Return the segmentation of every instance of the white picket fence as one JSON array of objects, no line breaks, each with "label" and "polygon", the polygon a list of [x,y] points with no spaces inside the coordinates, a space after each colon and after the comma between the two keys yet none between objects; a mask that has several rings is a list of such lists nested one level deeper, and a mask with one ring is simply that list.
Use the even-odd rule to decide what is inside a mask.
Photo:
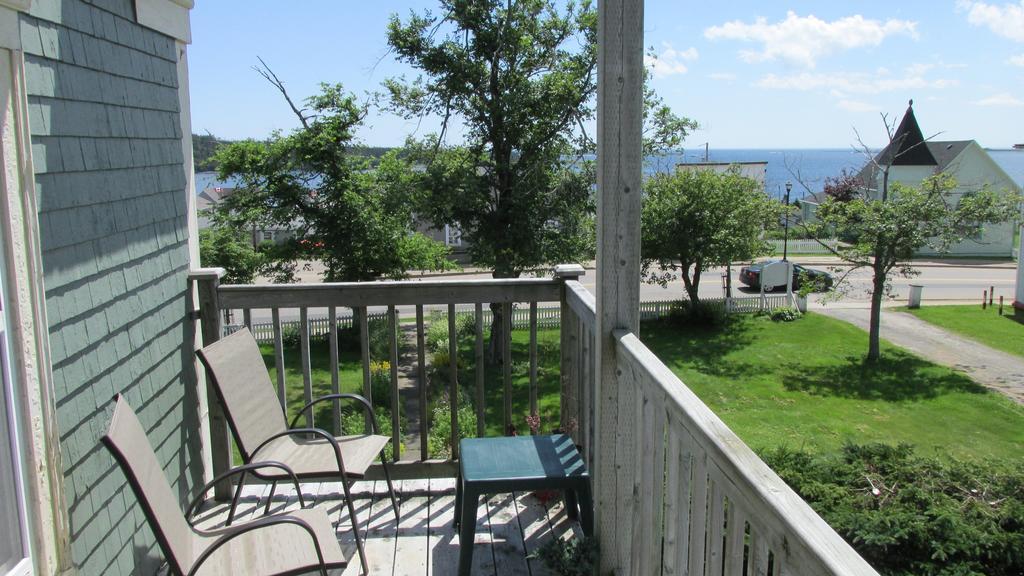
[{"label": "white picket fence", "polygon": [[[814,254],[831,255],[832,252],[816,240],[804,239],[790,239],[788,242],[788,252],[792,254]],[[773,252],[780,254],[784,251],[785,244],[785,240],[767,240]],[[845,244],[836,239],[823,240],[828,247],[834,250]]]},{"label": "white picket fence", "polygon": [[[766,294],[762,300],[761,296],[747,296],[731,298],[727,303],[725,298],[702,298],[702,304],[723,312],[738,313],[754,313],[762,310],[769,311],[777,308],[791,306],[789,298],[786,294]],[[684,301],[676,300],[657,300],[640,302],[640,320],[652,320],[666,317],[681,306]],[[561,309],[557,306],[538,307],[537,316],[538,329],[559,329]],[[274,327],[272,322],[254,322],[250,328],[257,342],[266,344],[274,342]],[[325,338],[329,333],[329,320],[327,316],[309,317],[310,338],[314,340]],[[513,310],[513,330],[529,330],[529,306],[516,306]],[[286,336],[293,334],[297,336],[299,328],[299,320],[282,320],[281,325],[282,333]],[[352,315],[338,315],[337,324],[339,329],[351,328],[353,324]],[[428,322],[447,321],[447,314],[443,311],[431,311]],[[385,312],[367,314],[370,322],[384,322],[388,318]],[[241,323],[230,323],[225,325],[225,332],[229,334],[241,328]],[[483,324],[490,325],[492,312],[485,306],[483,310]],[[457,317],[473,317],[474,313],[472,309],[466,310],[461,309],[456,312]]]}]

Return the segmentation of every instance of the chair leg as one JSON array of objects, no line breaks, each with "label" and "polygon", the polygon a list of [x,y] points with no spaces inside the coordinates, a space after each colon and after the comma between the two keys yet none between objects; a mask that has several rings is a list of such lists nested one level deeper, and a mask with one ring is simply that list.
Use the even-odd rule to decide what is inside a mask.
[{"label": "chair leg", "polygon": [[396,518],[396,522],[400,522],[400,514],[398,502],[396,497],[391,478],[390,477],[389,466],[385,458],[381,457],[381,461],[384,472],[385,478],[387,484],[392,505]]},{"label": "chair leg", "polygon": [[244,483],[247,472],[243,470],[240,474],[237,486],[232,499],[227,520],[225,524],[227,526],[231,526],[233,521],[237,506]]},{"label": "chair leg", "polygon": [[346,504],[349,512],[352,529],[356,544],[358,555],[359,553],[363,576],[369,576],[368,565],[362,538],[359,533],[357,516],[355,512],[354,505],[351,495],[348,481],[342,476],[342,484],[345,495]]},{"label": "chair leg", "polygon": [[269,514],[271,504],[276,488],[276,481],[272,481],[270,491],[267,498],[265,506],[264,515]]}]

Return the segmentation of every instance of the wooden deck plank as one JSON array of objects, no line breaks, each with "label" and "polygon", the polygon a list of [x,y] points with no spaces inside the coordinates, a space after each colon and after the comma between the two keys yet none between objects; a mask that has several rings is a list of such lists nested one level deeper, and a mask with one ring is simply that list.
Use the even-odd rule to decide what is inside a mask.
[{"label": "wooden deck plank", "polygon": [[406,480],[401,482],[401,492],[402,496],[400,505],[401,515],[397,528],[396,543],[393,566],[393,576],[408,575],[427,575],[430,555],[429,538],[429,480],[422,480]]},{"label": "wooden deck plank", "polygon": [[543,546],[554,538],[546,507],[530,492],[516,493],[515,503],[520,527],[522,531],[527,563],[531,576],[554,576],[554,572],[547,567],[539,558],[531,558],[530,555],[535,553]]},{"label": "wooden deck plank", "polygon": [[369,563],[369,576],[391,576],[393,572],[397,539],[397,524],[393,508],[388,494],[387,483],[382,481],[376,481],[366,538],[364,543]]},{"label": "wooden deck plank", "polygon": [[[361,572],[360,562],[355,546],[355,541],[350,520],[350,515],[344,499],[331,500],[331,507],[328,514],[332,521],[337,522],[337,534],[346,556],[349,560],[349,564],[344,572],[344,576],[359,576]],[[356,515],[356,522],[364,539],[368,534],[368,527],[373,499],[374,481],[363,481],[354,483],[350,490]],[[374,558],[367,547],[368,564],[384,561],[391,561],[387,558]]]},{"label": "wooden deck plank", "polygon": [[428,534],[429,559],[426,574],[432,576],[446,576],[457,573],[458,559],[458,539],[453,527],[454,513],[454,496],[455,480],[450,478],[437,478],[429,480],[430,495],[429,499]]},{"label": "wooden deck plank", "polygon": [[[385,482],[364,481],[355,483],[351,489],[358,525],[365,538],[370,574],[396,576],[448,576],[457,572],[459,540],[453,527],[454,511],[454,478],[404,480],[395,486],[400,495],[401,519],[396,524]],[[538,560],[528,561],[525,555],[553,537],[572,538],[579,533],[579,524],[567,519],[561,499],[556,499],[545,506],[530,493],[502,494],[483,499],[478,509],[473,566],[471,572],[475,576],[520,575],[551,576],[552,572]],[[355,547],[342,485],[336,482],[303,483],[301,490],[308,504],[325,511],[337,527],[339,540],[351,562],[343,576],[358,576],[361,569]],[[252,484],[243,490],[236,515],[237,523],[261,517],[269,488],[268,484]],[[297,497],[294,487],[282,485],[277,489],[271,505],[272,513],[297,509]],[[218,503],[202,510],[200,527],[222,525],[228,510],[227,503]]]},{"label": "wooden deck plank", "polygon": [[530,570],[525,557],[526,553],[523,534],[519,523],[517,507],[515,501],[515,495],[511,493],[504,493],[495,495],[488,499],[489,516],[493,549],[496,566],[500,566],[502,575],[518,575],[529,576]]}]

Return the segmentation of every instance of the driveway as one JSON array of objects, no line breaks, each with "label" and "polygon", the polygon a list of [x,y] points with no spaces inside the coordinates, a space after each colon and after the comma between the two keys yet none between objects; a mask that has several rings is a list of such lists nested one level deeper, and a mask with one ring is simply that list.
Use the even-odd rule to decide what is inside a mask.
[{"label": "driveway", "polygon": [[[1024,358],[993,349],[971,340],[946,331],[907,313],[883,310],[881,317],[880,335],[884,339],[931,361],[954,369],[964,373],[980,384],[1003,394],[1019,403],[1024,405]],[[869,308],[843,308],[827,307],[814,309],[815,311],[853,324],[867,331],[869,327]]]}]

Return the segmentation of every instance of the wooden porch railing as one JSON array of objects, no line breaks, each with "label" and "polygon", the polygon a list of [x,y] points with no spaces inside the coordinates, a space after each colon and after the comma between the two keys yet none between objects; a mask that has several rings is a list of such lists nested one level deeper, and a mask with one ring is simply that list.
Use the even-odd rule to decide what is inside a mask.
[{"label": "wooden porch railing", "polygon": [[[212,272],[196,273],[203,308],[204,338],[220,335],[220,310],[241,309],[248,324],[254,309],[271,309],[274,326],[278,392],[284,399],[284,359],[280,310],[297,308],[303,320],[311,308],[327,308],[333,320],[339,308],[350,307],[361,320],[360,342],[364,393],[370,397],[368,307],[386,307],[393,328],[400,306],[416,309],[416,359],[422,386],[425,381],[424,313],[437,306],[447,311],[450,367],[449,394],[457,399],[459,368],[457,362],[456,305],[472,305],[476,328],[474,355],[479,366],[484,362],[484,304],[500,303],[507,315],[515,302],[529,306],[529,404],[531,414],[537,414],[537,303],[560,303],[561,421],[565,425],[575,421],[574,435],[592,471],[597,471],[596,458],[606,458],[609,450],[626,449],[635,465],[622,467],[614,481],[616,498],[632,511],[632,524],[615,526],[620,558],[626,558],[630,574],[655,575],[878,575],[875,571],[708,408],[631,332],[619,331],[614,334],[620,400],[633,417],[620,420],[620,430],[599,432],[596,363],[596,298],[577,281],[584,271],[580,266],[559,266],[551,279],[453,280],[262,286],[224,286]],[[427,390],[419,390],[422,445],[418,460],[395,463],[393,475],[402,478],[454,476],[458,441],[458,403],[451,402],[452,460],[430,460],[427,451]],[[504,426],[507,430],[512,418],[511,326],[505,322],[501,345]],[[211,404],[214,473],[230,465],[226,424]],[[392,328],[390,341],[393,446],[400,444],[397,366],[398,344]],[[304,395],[312,396],[308,322],[301,322],[300,331]],[[477,370],[473,389],[479,435],[484,434],[484,370]],[[338,391],[338,347],[336,326],[330,330],[330,366],[333,390]],[[309,426],[339,426],[337,420],[328,423],[308,422]]]}]

